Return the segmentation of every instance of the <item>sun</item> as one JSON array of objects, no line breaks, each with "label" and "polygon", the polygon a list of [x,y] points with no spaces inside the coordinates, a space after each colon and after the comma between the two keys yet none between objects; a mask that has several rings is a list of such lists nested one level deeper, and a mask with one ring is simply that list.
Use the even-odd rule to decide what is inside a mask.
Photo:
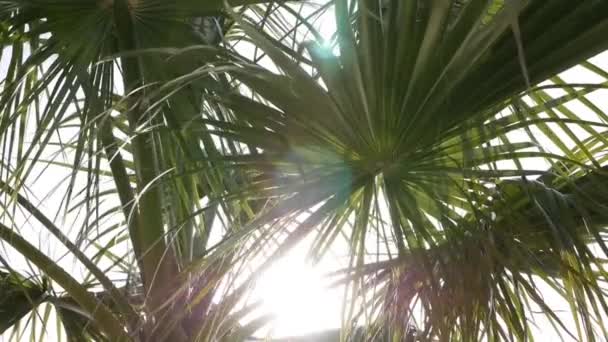
[{"label": "sun", "polygon": [[274,338],[290,336],[297,336],[329,329],[334,329],[340,326],[341,303],[342,293],[339,289],[327,287],[327,282],[322,275],[330,270],[328,264],[311,265],[305,261],[305,252],[295,249],[291,254],[280,260],[271,268],[260,276],[255,291],[262,301],[262,311],[270,313],[277,316],[268,327],[266,334]]}]

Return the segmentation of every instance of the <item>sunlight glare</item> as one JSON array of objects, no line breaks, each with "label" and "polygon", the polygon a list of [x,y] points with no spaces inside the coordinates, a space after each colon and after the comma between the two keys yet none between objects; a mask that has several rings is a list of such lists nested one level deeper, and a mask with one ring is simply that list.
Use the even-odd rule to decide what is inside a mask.
[{"label": "sunlight glare", "polygon": [[291,336],[296,336],[327,329],[340,327],[341,291],[334,289],[328,289],[322,275],[327,272],[322,265],[314,267],[305,262],[304,253],[292,253],[278,262],[260,277],[257,288],[263,301],[263,311],[273,314],[277,318],[270,324],[267,334],[272,337]]}]

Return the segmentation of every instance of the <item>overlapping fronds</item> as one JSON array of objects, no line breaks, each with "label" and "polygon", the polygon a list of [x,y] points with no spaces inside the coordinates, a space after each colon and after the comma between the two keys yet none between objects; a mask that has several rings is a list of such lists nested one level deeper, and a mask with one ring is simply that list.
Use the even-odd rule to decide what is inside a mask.
[{"label": "overlapping fronds", "polygon": [[[305,238],[311,239],[310,254],[314,260],[324,259],[339,244],[345,267],[332,274],[345,296],[342,331],[317,335],[341,340],[419,340],[472,341],[533,340],[536,318],[541,316],[560,333],[581,340],[596,340],[607,333],[602,320],[608,310],[605,299],[606,153],[608,114],[596,95],[608,86],[607,67],[594,56],[608,48],[608,1],[391,0],[278,1],[28,0],[0,2],[1,39],[6,67],[0,98],[2,239],[50,278],[57,293],[7,272],[29,300],[17,296],[18,313],[0,322],[5,330],[44,299],[52,304],[70,340],[235,341],[246,339],[272,318],[263,314],[247,321],[259,305],[245,297],[256,276]],[[61,217],[76,217],[72,226],[43,212],[28,187],[51,168],[66,170],[66,181],[59,184]],[[54,237],[87,273],[80,280],[26,238],[33,222]],[[570,307],[566,319],[544,296],[549,292]],[[589,76],[574,82],[561,72],[576,65]]]},{"label": "overlapping fronds", "polygon": [[[222,197],[227,188],[235,188],[239,182],[236,174],[213,165],[201,165],[199,161],[219,153],[208,131],[187,125],[200,114],[203,96],[215,83],[201,82],[173,92],[157,103],[146,103],[159,85],[228,54],[216,47],[230,23],[224,24],[224,2],[164,1],[49,1],[5,1],[0,4],[0,17],[2,21],[3,65],[8,65],[2,81],[0,128],[2,159],[0,166],[0,186],[2,194],[2,238],[28,261],[36,271],[49,275],[59,294],[53,296],[58,320],[64,322],[70,340],[111,339],[213,339],[229,334],[243,335],[251,326],[239,328],[239,315],[233,312],[240,303],[240,295],[230,285],[247,259],[236,259],[246,253],[246,246],[232,246],[230,253],[213,253],[209,248],[230,231],[236,229],[253,214],[247,203],[227,204]],[[40,234],[42,228],[41,242],[49,232],[59,254],[66,252],[84,271],[82,278],[65,272],[71,265],[61,258],[50,258],[44,248],[22,239],[31,234]],[[172,51],[186,48],[196,52],[185,59],[177,57],[169,65],[165,59]],[[58,214],[46,213],[38,205],[50,201]],[[264,1],[235,1],[234,5],[247,5]],[[48,181],[51,172],[65,178]]]},{"label": "overlapping fronds", "polygon": [[[278,23],[258,28],[240,14],[232,13],[243,35],[235,31],[228,37],[236,41],[246,37],[271,60],[260,65],[235,61],[233,66],[222,69],[238,86],[238,91],[211,94],[208,98],[230,114],[210,115],[204,121],[222,141],[237,141],[247,146],[252,153],[225,156],[224,161],[247,173],[251,180],[241,191],[252,197],[272,199],[271,205],[248,226],[254,230],[281,219],[310,212],[295,228],[289,220],[276,256],[314,232],[313,254],[319,259],[341,235],[348,240],[349,276],[344,279],[351,302],[345,312],[345,337],[351,323],[370,320],[399,340],[410,332],[410,325],[418,325],[420,338],[451,340],[521,340],[531,337],[528,302],[531,298],[552,319],[561,323],[539,295],[539,282],[549,283],[570,304],[580,338],[594,339],[602,334],[601,314],[605,314],[601,257],[589,245],[602,244],[604,195],[593,196],[578,188],[588,177],[604,178],[605,114],[584,95],[607,86],[605,72],[590,61],[583,65],[601,80],[592,84],[569,84],[555,76],[550,84],[536,84],[605,49],[606,3],[539,2],[334,1],[337,33],[330,43],[313,39],[321,35],[314,32],[296,44]],[[417,302],[424,309],[423,321],[414,323],[411,311]],[[306,20],[286,6],[280,9],[298,23]],[[358,272],[375,259],[374,278]],[[584,104],[577,113],[565,104],[576,99]],[[551,88],[565,90],[561,97],[548,96]],[[574,19],[574,13],[589,13],[584,23]],[[519,195],[502,193],[518,186]],[[189,75],[194,78],[208,75],[205,71]]]}]

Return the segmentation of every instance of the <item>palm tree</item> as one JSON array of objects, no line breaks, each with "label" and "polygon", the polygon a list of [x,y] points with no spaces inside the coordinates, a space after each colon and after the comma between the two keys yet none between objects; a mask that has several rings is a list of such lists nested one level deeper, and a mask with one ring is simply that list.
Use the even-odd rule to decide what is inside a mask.
[{"label": "palm tree", "polygon": [[[608,2],[559,0],[301,1],[9,0],[0,2],[6,70],[0,100],[2,218],[0,238],[34,266],[28,276],[4,256],[0,283],[8,298],[0,302],[1,331],[44,306],[43,317],[32,316],[46,325],[52,307],[70,340],[149,341],[237,341],[247,339],[273,318],[263,314],[244,320],[259,307],[246,299],[258,275],[305,238],[311,238],[310,259],[323,260],[339,241],[345,241],[346,265],[329,276],[344,289],[345,304],[341,331],[320,334],[330,340],[451,341],[533,340],[534,318],[540,315],[557,331],[583,341],[608,335],[602,319],[608,310],[604,292],[606,278],[605,261],[606,150],[608,117],[591,97],[608,84],[608,72],[590,58],[608,48]],[[40,169],[63,168],[68,172],[60,206],[64,215],[82,211],[78,224],[62,226],[33,201],[30,187]],[[33,220],[49,232],[87,273],[78,278],[26,235]],[[558,75],[575,64],[601,82],[572,83]],[[569,304],[573,329],[544,297],[549,290]],[[324,40],[316,20],[333,12],[336,33]],[[69,162],[56,161],[54,152],[69,156]],[[66,130],[76,137],[65,142]]]}]

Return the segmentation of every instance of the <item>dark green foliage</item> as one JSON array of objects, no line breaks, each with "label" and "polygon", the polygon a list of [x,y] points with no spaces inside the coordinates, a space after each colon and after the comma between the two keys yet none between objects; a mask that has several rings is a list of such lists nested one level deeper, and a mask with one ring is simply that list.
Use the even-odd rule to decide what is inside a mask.
[{"label": "dark green foliage", "polygon": [[[245,339],[273,319],[245,300],[256,278],[293,247],[309,238],[311,260],[327,259],[337,244],[347,256],[344,268],[331,273],[337,285],[345,287],[344,327],[302,339],[336,341],[516,341],[533,340],[533,316],[542,314],[557,331],[581,340],[598,340],[607,330],[601,320],[608,312],[605,296],[607,176],[608,116],[590,95],[608,87],[608,72],[587,59],[608,48],[608,1],[536,0],[383,0],[286,1],[236,0],[27,0],[0,2],[0,41],[7,70],[0,94],[0,207],[3,213],[0,237],[63,288],[58,294],[10,272],[2,272],[1,333],[45,300],[53,304],[70,340],[232,341]],[[85,214],[75,227],[60,226],[40,211],[27,195],[37,167],[67,168],[62,215]],[[82,282],[27,240],[14,213],[21,209],[65,246],[88,274]],[[575,332],[571,331],[543,295],[548,289],[569,306]],[[577,65],[600,82],[569,85],[558,73]],[[315,19],[332,9],[337,32],[331,37],[322,37]],[[119,290],[101,267],[121,276]],[[76,134],[66,140],[61,132],[72,129]]]},{"label": "dark green foliage", "polygon": [[47,298],[46,285],[37,283],[20,275],[19,273],[12,271],[0,271],[0,334],[16,323],[40,304]]}]

